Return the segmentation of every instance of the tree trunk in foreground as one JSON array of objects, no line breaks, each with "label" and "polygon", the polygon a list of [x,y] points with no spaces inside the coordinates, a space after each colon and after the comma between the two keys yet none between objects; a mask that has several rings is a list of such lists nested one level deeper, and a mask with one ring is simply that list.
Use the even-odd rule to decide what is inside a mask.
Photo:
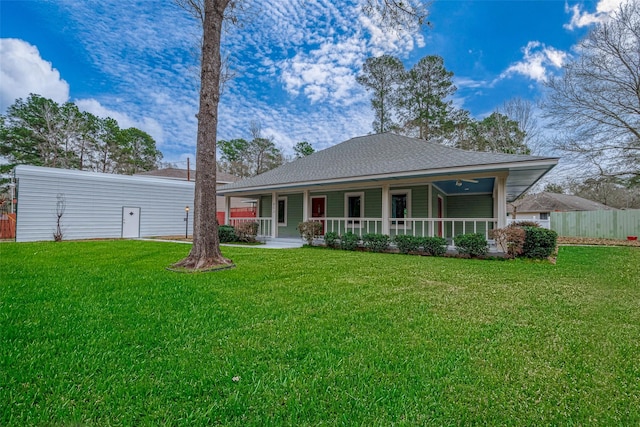
[{"label": "tree trunk in foreground", "polygon": [[218,109],[220,94],[221,57],[220,53],[221,35],[224,12],[230,0],[205,0],[204,7],[203,40],[202,46],[200,103],[198,116],[197,151],[196,155],[197,169],[195,184],[193,238],[193,246],[188,256],[173,266],[193,270],[213,269],[232,265],[231,261],[223,257],[220,251],[216,215],[216,149]]}]

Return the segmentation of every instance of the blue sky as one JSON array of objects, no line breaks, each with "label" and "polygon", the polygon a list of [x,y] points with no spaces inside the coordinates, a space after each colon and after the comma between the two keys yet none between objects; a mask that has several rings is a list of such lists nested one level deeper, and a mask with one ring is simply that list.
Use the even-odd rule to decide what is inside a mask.
[{"label": "blue sky", "polygon": [[[249,138],[249,123],[258,120],[265,136],[270,137],[289,154],[294,143],[307,140],[318,150],[371,131],[372,114],[368,94],[355,81],[365,58],[385,53],[400,57],[408,69],[426,54],[442,55],[458,89],[453,101],[479,119],[490,113],[514,96],[535,101],[543,96],[545,78],[559,73],[562,65],[574,54],[573,47],[592,25],[618,6],[621,0],[604,0],[591,2],[559,1],[455,1],[437,0],[429,7],[432,26],[415,32],[385,33],[361,12],[357,0],[334,1],[326,0],[247,0],[241,27],[229,27],[224,33],[224,49],[236,76],[225,88],[220,106],[219,139]],[[0,0],[0,113],[17,99],[34,92],[61,102],[74,101],[84,110],[117,119],[122,127],[135,126],[153,135],[166,160],[185,168],[187,157],[195,158],[198,91],[196,62],[199,33],[198,23],[170,1],[84,0]]]}]

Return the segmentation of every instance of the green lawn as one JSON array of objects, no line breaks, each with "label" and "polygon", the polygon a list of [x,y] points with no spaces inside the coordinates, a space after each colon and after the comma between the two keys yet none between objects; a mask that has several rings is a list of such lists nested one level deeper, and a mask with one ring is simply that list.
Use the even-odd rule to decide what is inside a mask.
[{"label": "green lawn", "polygon": [[179,274],[164,269],[190,250],[184,244],[132,241],[0,244],[0,425],[234,425],[238,426],[289,425],[640,425],[640,250],[635,248],[561,247],[557,264],[529,261],[486,261],[335,251],[312,248],[281,250],[226,247],[222,252],[234,260],[238,268],[214,273]]}]

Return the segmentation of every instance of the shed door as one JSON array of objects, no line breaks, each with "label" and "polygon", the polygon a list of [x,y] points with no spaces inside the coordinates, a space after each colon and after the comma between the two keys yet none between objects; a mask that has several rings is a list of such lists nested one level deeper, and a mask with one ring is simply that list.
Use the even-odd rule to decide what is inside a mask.
[{"label": "shed door", "polygon": [[140,237],[140,207],[122,207],[122,238],[136,238]]}]

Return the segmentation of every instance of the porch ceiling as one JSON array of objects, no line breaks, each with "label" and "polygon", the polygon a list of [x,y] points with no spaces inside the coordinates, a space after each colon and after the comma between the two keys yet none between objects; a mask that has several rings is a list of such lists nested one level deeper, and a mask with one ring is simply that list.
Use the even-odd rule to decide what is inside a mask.
[{"label": "porch ceiling", "polygon": [[[448,195],[464,194],[493,193],[495,178],[479,178],[472,180],[460,180],[459,185],[457,185],[458,181],[456,180],[435,181],[434,184]],[[471,182],[476,181],[478,182]]]}]

